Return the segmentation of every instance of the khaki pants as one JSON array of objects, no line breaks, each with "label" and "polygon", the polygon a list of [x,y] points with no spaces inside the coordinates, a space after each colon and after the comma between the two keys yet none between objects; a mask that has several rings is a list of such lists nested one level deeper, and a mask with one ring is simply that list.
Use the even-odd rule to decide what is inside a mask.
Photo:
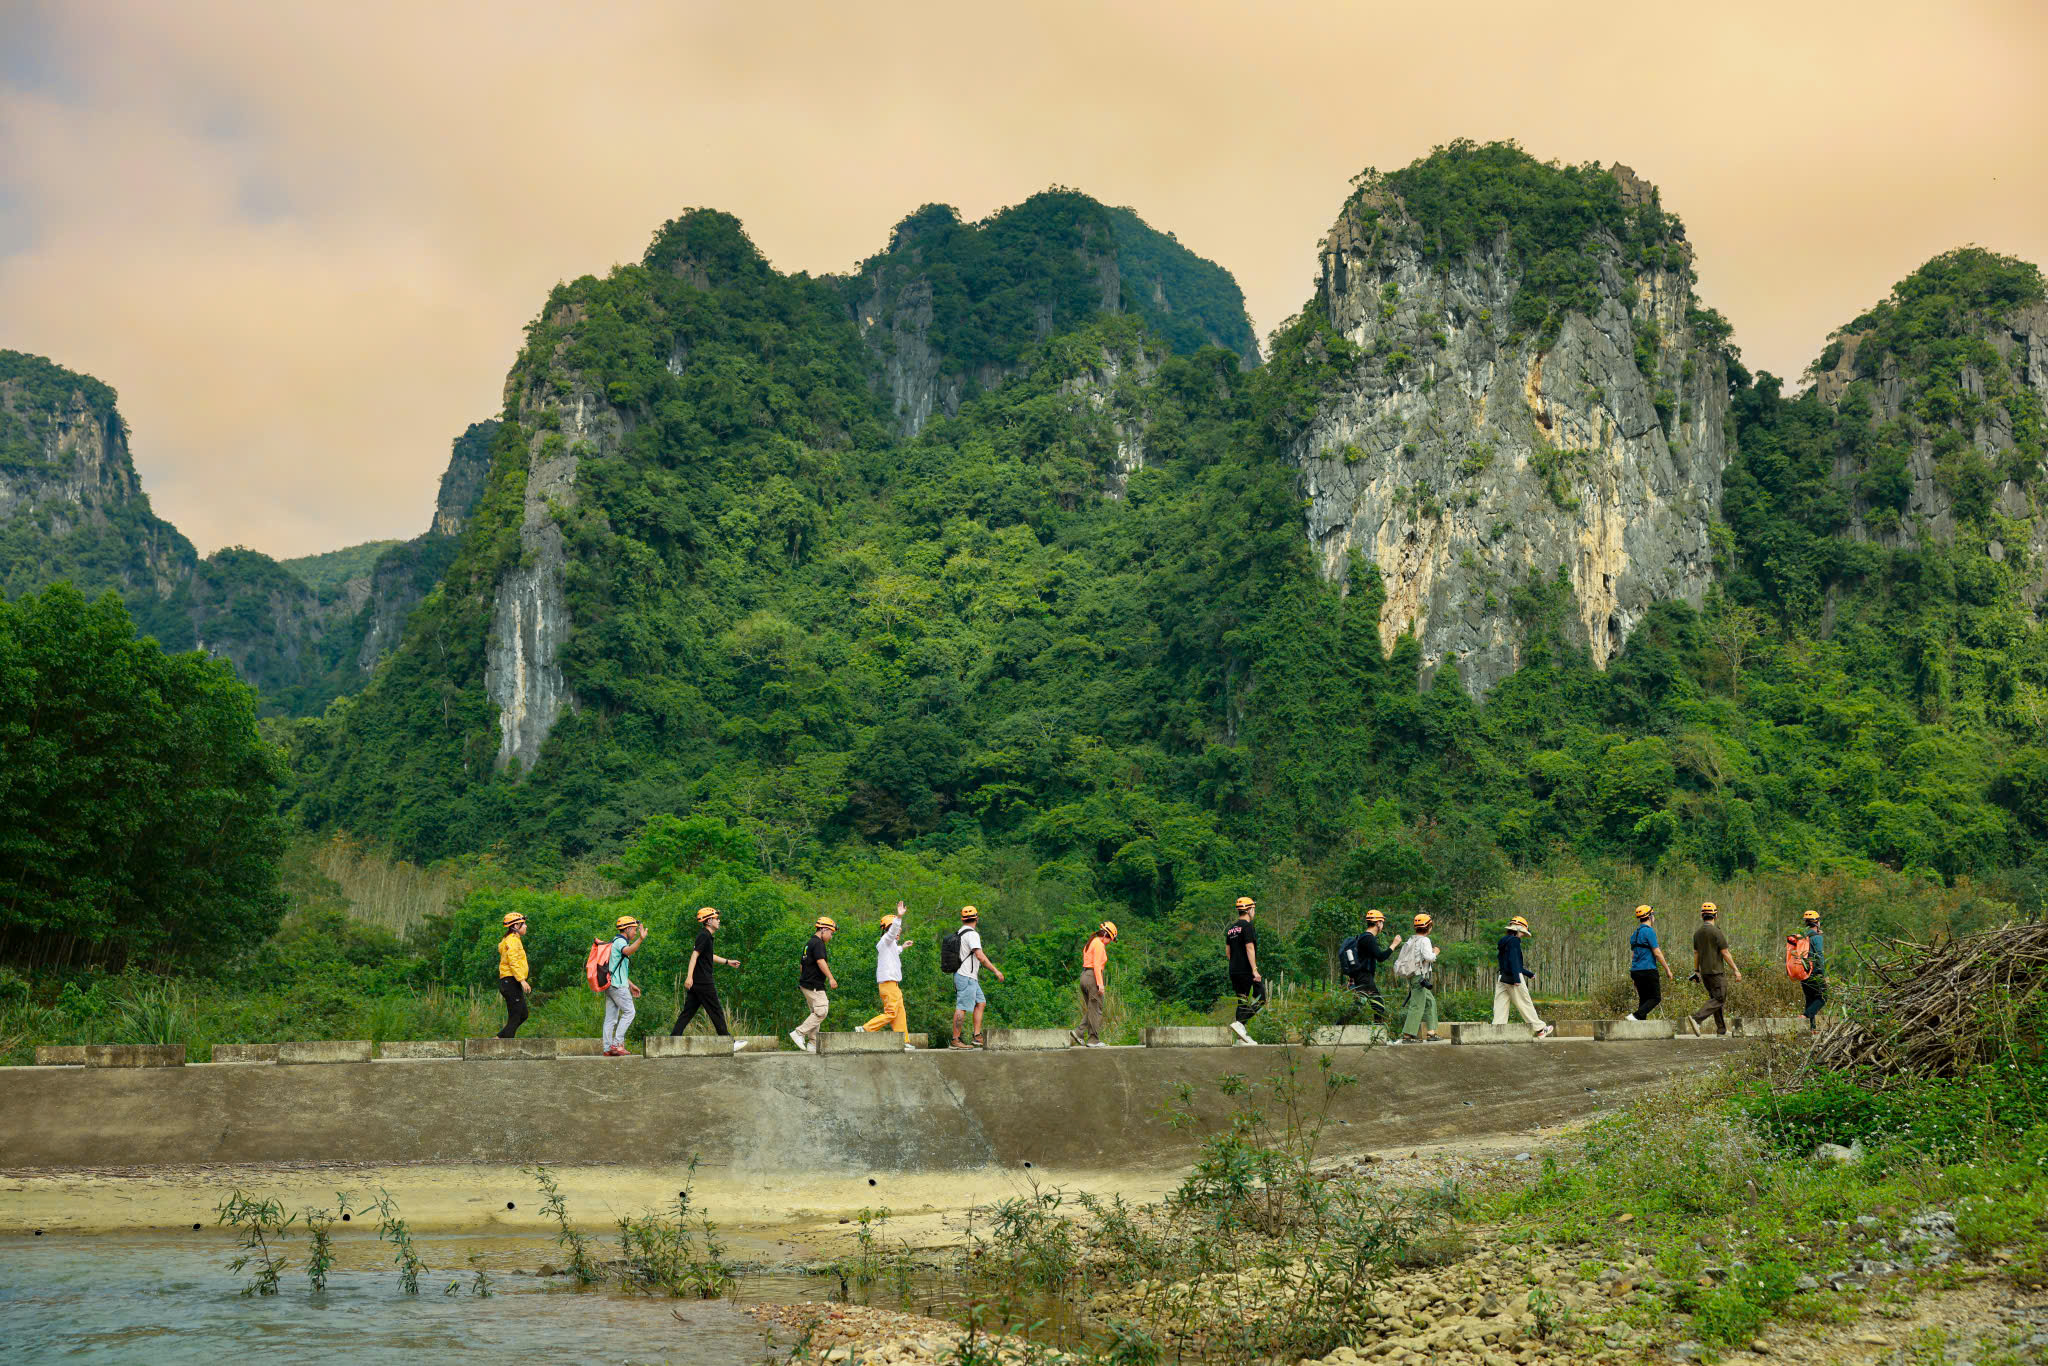
[{"label": "khaki pants", "polygon": [[1492,1023],[1497,1026],[1504,1025],[1509,1022],[1510,1006],[1532,1027],[1541,1030],[1545,1024],[1538,1016],[1526,982],[1519,982],[1512,985],[1496,980],[1494,987]]},{"label": "khaki pants", "polygon": [[810,1013],[792,1032],[804,1037],[814,1039],[829,1010],[827,991],[799,988],[810,1009]]},{"label": "khaki pants", "polygon": [[1100,1041],[1103,1023],[1104,995],[1092,970],[1083,968],[1078,979],[1083,1011],[1083,1021],[1079,1032],[1085,1040]]},{"label": "khaki pants", "polygon": [[882,1012],[872,1018],[861,1027],[865,1032],[876,1032],[890,1027],[907,1037],[907,1016],[899,982],[878,982],[878,990],[882,1004]]}]

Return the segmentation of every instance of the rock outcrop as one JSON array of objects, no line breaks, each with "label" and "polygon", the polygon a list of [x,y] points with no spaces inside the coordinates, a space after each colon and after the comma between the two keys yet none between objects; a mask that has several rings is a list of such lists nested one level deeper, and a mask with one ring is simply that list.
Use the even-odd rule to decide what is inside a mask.
[{"label": "rock outcrop", "polygon": [[383,553],[365,580],[347,585],[352,595],[360,595],[353,611],[359,614],[361,640],[355,663],[365,679],[396,647],[408,616],[441,579],[482,493],[489,470],[491,447],[501,423],[493,419],[471,425],[453,443],[450,462],[442,477],[432,521],[423,534]]},{"label": "rock outcrop", "polygon": [[[1514,589],[1565,574],[1573,594],[1567,633],[1604,666],[1654,603],[1672,598],[1699,604],[1714,574],[1710,530],[1719,513],[1729,389],[1724,358],[1697,327],[1688,248],[1676,234],[1649,265],[1603,229],[1583,243],[1596,268],[1588,302],[1563,313],[1552,336],[1513,322],[1518,292],[1528,287],[1505,230],[1456,260],[1430,261],[1397,196],[1354,196],[1321,246],[1318,292],[1311,306],[1356,356],[1295,441],[1309,537],[1326,578],[1345,583],[1353,556],[1377,567],[1387,590],[1380,628],[1385,647],[1411,631],[1420,643],[1425,678],[1447,667],[1480,694],[1517,668],[1524,637],[1513,606]],[[1612,171],[1625,206],[1654,206],[1654,192],[1620,166]]]}]

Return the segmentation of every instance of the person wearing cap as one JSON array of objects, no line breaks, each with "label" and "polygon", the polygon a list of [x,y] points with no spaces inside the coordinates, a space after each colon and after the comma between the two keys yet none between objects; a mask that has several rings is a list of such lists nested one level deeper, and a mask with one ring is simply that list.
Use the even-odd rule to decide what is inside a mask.
[{"label": "person wearing cap", "polygon": [[[678,1017],[672,1029],[672,1035],[680,1036],[701,1009],[717,1035],[730,1037],[730,1032],[715,985],[714,970],[717,965],[740,967],[739,960],[718,957],[714,950],[714,937],[721,925],[721,913],[716,909],[705,905],[695,913],[698,929],[684,977],[685,997]],[[747,1046],[743,1039],[733,1045],[735,1053]]]},{"label": "person wearing cap", "polygon": [[902,974],[901,951],[914,943],[900,938],[907,910],[905,903],[899,900],[894,914],[884,915],[879,922],[882,933],[876,944],[876,980],[882,1011],[860,1027],[868,1033],[892,1027],[899,1033],[904,1051],[913,1051],[908,1039],[907,1015],[901,989]]},{"label": "person wearing cap", "polygon": [[1802,931],[1806,940],[1805,960],[1809,975],[1800,984],[1804,1000],[1803,1014],[1811,1028],[1826,1001],[1825,953],[1820,914],[1814,910],[1806,910],[1802,916]]},{"label": "person wearing cap", "polygon": [[1700,912],[1703,921],[1694,936],[1695,972],[1708,996],[1708,1004],[1685,1020],[1692,1036],[1701,1036],[1700,1024],[1710,1016],[1715,1020],[1718,1034],[1727,1034],[1726,1012],[1727,974],[1732,973],[1735,981],[1740,982],[1743,977],[1732,956],[1726,934],[1717,923],[1718,907],[1710,901],[1702,904]]},{"label": "person wearing cap", "polygon": [[1675,981],[1675,975],[1661,949],[1654,925],[1654,909],[1645,903],[1635,908],[1635,916],[1638,923],[1629,940],[1631,979],[1638,997],[1638,1008],[1626,1018],[1633,1021],[1647,1020],[1661,1001],[1660,965],[1665,975]]},{"label": "person wearing cap", "polygon": [[637,1013],[636,999],[641,993],[637,984],[630,983],[630,961],[645,940],[647,930],[634,916],[618,916],[609,956],[602,1043],[604,1056],[629,1056],[625,1044],[627,1032]]},{"label": "person wearing cap", "polygon": [[503,916],[504,937],[498,942],[499,988],[506,1005],[507,1022],[496,1037],[515,1038],[518,1030],[528,1017],[528,997],[530,993],[529,968],[522,941],[527,929],[527,919],[514,911]]},{"label": "person wearing cap", "polygon": [[1383,948],[1379,938],[1385,927],[1385,915],[1375,907],[1366,913],[1366,928],[1351,941],[1357,966],[1346,973],[1347,985],[1354,999],[1338,1023],[1347,1024],[1354,1018],[1358,1005],[1362,1003],[1369,1007],[1375,1024],[1385,1024],[1388,1014],[1386,1005],[1377,985],[1376,976],[1379,965],[1392,958],[1403,942],[1399,935]]},{"label": "person wearing cap", "polygon": [[1534,1029],[1536,1038],[1541,1039],[1554,1033],[1554,1027],[1539,1018],[1527,984],[1536,975],[1525,967],[1521,942],[1532,933],[1526,918],[1518,915],[1512,918],[1506,931],[1497,943],[1498,973],[1494,988],[1492,1023],[1497,1026],[1507,1025],[1510,1006]]},{"label": "person wearing cap", "polygon": [[808,1053],[817,1052],[816,1036],[829,1011],[828,988],[836,991],[837,985],[827,958],[829,944],[836,931],[836,921],[829,916],[819,918],[814,925],[814,933],[807,944],[801,958],[799,988],[809,1008],[807,1016],[789,1035],[799,1048]]},{"label": "person wearing cap", "polygon": [[1396,977],[1408,979],[1409,984],[1401,1036],[1392,1042],[1398,1043],[1437,1040],[1443,1037],[1437,1032],[1438,1008],[1433,989],[1433,967],[1440,955],[1430,936],[1434,919],[1426,912],[1415,915],[1412,924],[1413,932],[1395,959],[1394,972]]},{"label": "person wearing cap", "polygon": [[1255,917],[1257,905],[1250,896],[1239,896],[1235,904],[1237,918],[1225,933],[1231,987],[1237,998],[1236,1012],[1230,1026],[1240,1045],[1256,1046],[1245,1025],[1266,1004],[1266,988],[1257,962]]},{"label": "person wearing cap", "polygon": [[1079,1029],[1070,1031],[1070,1036],[1077,1045],[1104,1047],[1101,1039],[1107,954],[1107,946],[1116,940],[1119,931],[1113,921],[1103,921],[1084,946],[1078,983],[1082,1002],[1083,1021]]},{"label": "person wearing cap", "polygon": [[[995,973],[998,981],[1005,981],[1004,975],[986,955],[978,928],[978,911],[973,905],[963,907],[958,941],[960,962],[955,974],[956,1000],[951,1047],[958,1049],[985,1046],[983,1029],[986,997],[979,981],[979,971],[984,965]],[[963,1042],[962,1031],[970,1010],[972,1017],[972,1042]]]}]

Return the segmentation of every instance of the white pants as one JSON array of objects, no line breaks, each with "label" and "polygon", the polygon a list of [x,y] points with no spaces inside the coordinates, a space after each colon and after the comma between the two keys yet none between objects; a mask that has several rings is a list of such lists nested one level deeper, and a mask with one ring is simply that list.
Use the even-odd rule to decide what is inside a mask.
[{"label": "white pants", "polygon": [[614,983],[606,988],[602,1042],[604,1047],[624,1047],[628,1030],[638,1012],[628,984]]},{"label": "white pants", "polygon": [[1540,1029],[1545,1026],[1538,1016],[1526,982],[1522,982],[1512,985],[1496,980],[1494,986],[1493,1009],[1493,1025],[1504,1025],[1509,1022],[1509,1011],[1511,1005],[1532,1028]]}]

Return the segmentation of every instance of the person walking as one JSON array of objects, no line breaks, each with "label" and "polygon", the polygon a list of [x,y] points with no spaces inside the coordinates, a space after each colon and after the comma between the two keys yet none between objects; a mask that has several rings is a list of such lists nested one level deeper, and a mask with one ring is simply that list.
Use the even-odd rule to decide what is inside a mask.
[{"label": "person walking", "polygon": [[1800,983],[1804,1000],[1803,1014],[1811,1028],[1827,999],[1827,982],[1825,974],[1825,952],[1820,913],[1814,910],[1807,910],[1802,915],[1803,930],[1806,943],[1805,963],[1809,974]]},{"label": "person walking", "polygon": [[904,1051],[914,1051],[908,1039],[907,1015],[901,988],[902,975],[901,952],[915,943],[900,938],[907,910],[905,903],[899,900],[894,914],[884,915],[879,922],[882,932],[876,944],[876,981],[882,1011],[861,1026],[863,1031],[876,1032],[891,1026],[899,1033]]},{"label": "person walking", "polygon": [[529,1014],[528,999],[530,992],[529,967],[522,941],[528,927],[526,917],[514,911],[505,915],[502,922],[505,933],[498,945],[499,988],[506,1005],[507,1021],[496,1037],[506,1039],[514,1038]]},{"label": "person walking", "polygon": [[1422,912],[1413,918],[1413,932],[1395,959],[1394,970],[1396,978],[1406,978],[1409,983],[1401,1035],[1394,1043],[1437,1040],[1442,1037],[1437,1031],[1437,1003],[1433,989],[1433,967],[1440,954],[1430,936],[1434,918]]},{"label": "person walking", "polygon": [[[720,927],[722,915],[714,907],[705,906],[695,912],[698,929],[684,977],[685,997],[678,1017],[672,1029],[672,1035],[681,1036],[701,1009],[718,1036],[731,1036],[715,986],[714,971],[717,965],[739,968],[740,960],[717,957],[714,949],[714,937]],[[745,1048],[748,1044],[743,1040],[734,1043],[734,1053]]]},{"label": "person walking", "polygon": [[806,1053],[817,1053],[816,1036],[829,1011],[828,989],[837,990],[837,984],[828,961],[829,943],[836,933],[836,920],[826,915],[814,923],[814,933],[807,943],[801,959],[799,989],[809,1008],[808,1016],[788,1035]]},{"label": "person walking", "polygon": [[1083,1020],[1079,1029],[1069,1032],[1076,1046],[1104,1047],[1101,1038],[1103,1019],[1107,946],[1116,940],[1118,932],[1114,922],[1103,921],[1084,947],[1078,982],[1082,1005]]},{"label": "person walking", "polygon": [[1256,1041],[1249,1036],[1246,1025],[1266,1004],[1266,988],[1257,960],[1255,918],[1257,905],[1250,896],[1240,896],[1235,903],[1237,918],[1225,933],[1228,968],[1232,989],[1238,1000],[1231,1027],[1240,1046],[1256,1046]]},{"label": "person walking", "polygon": [[1659,968],[1675,982],[1675,975],[1661,949],[1654,925],[1654,909],[1646,904],[1637,906],[1634,913],[1638,923],[1629,940],[1630,955],[1630,976],[1638,997],[1637,1009],[1626,1018],[1632,1021],[1647,1020],[1660,1003],[1662,994]]},{"label": "person walking", "polygon": [[[951,1047],[957,1049],[985,1047],[984,1020],[986,997],[979,980],[979,972],[983,966],[995,973],[998,982],[1006,980],[1003,973],[986,955],[978,925],[978,910],[970,904],[961,910],[961,928],[957,933],[958,965],[955,971],[956,1007],[953,1019]],[[963,1042],[962,1029],[970,1011],[972,1018],[971,1042]]]},{"label": "person walking", "polygon": [[1540,1039],[1555,1033],[1554,1027],[1539,1018],[1527,983],[1536,975],[1524,963],[1522,941],[1532,933],[1525,917],[1515,915],[1497,945],[1498,972],[1494,990],[1492,1023],[1497,1026],[1507,1025],[1510,1006],[1534,1029],[1536,1038]]},{"label": "person walking", "polygon": [[610,945],[607,967],[608,976],[602,1040],[604,1056],[629,1056],[625,1044],[627,1032],[637,1013],[636,999],[641,993],[637,984],[630,983],[630,962],[646,938],[647,930],[635,917],[619,916],[615,923],[615,935]]},{"label": "person walking", "polygon": [[1702,923],[1694,935],[1695,972],[1708,996],[1708,1004],[1687,1018],[1687,1026],[1693,1036],[1701,1036],[1700,1024],[1711,1016],[1715,1021],[1718,1035],[1727,1034],[1726,1009],[1727,975],[1732,972],[1735,982],[1741,982],[1742,975],[1733,958],[1726,935],[1717,922],[1718,907],[1710,901],[1701,905]]},{"label": "person walking", "polygon": [[1385,917],[1377,908],[1367,911],[1365,929],[1353,938],[1340,952],[1340,963],[1352,998],[1339,1022],[1340,1026],[1349,1024],[1361,1006],[1369,1008],[1374,1024],[1384,1024],[1388,1017],[1387,1007],[1376,983],[1378,966],[1392,958],[1403,941],[1398,935],[1385,947],[1380,946],[1379,935],[1384,931]]}]

